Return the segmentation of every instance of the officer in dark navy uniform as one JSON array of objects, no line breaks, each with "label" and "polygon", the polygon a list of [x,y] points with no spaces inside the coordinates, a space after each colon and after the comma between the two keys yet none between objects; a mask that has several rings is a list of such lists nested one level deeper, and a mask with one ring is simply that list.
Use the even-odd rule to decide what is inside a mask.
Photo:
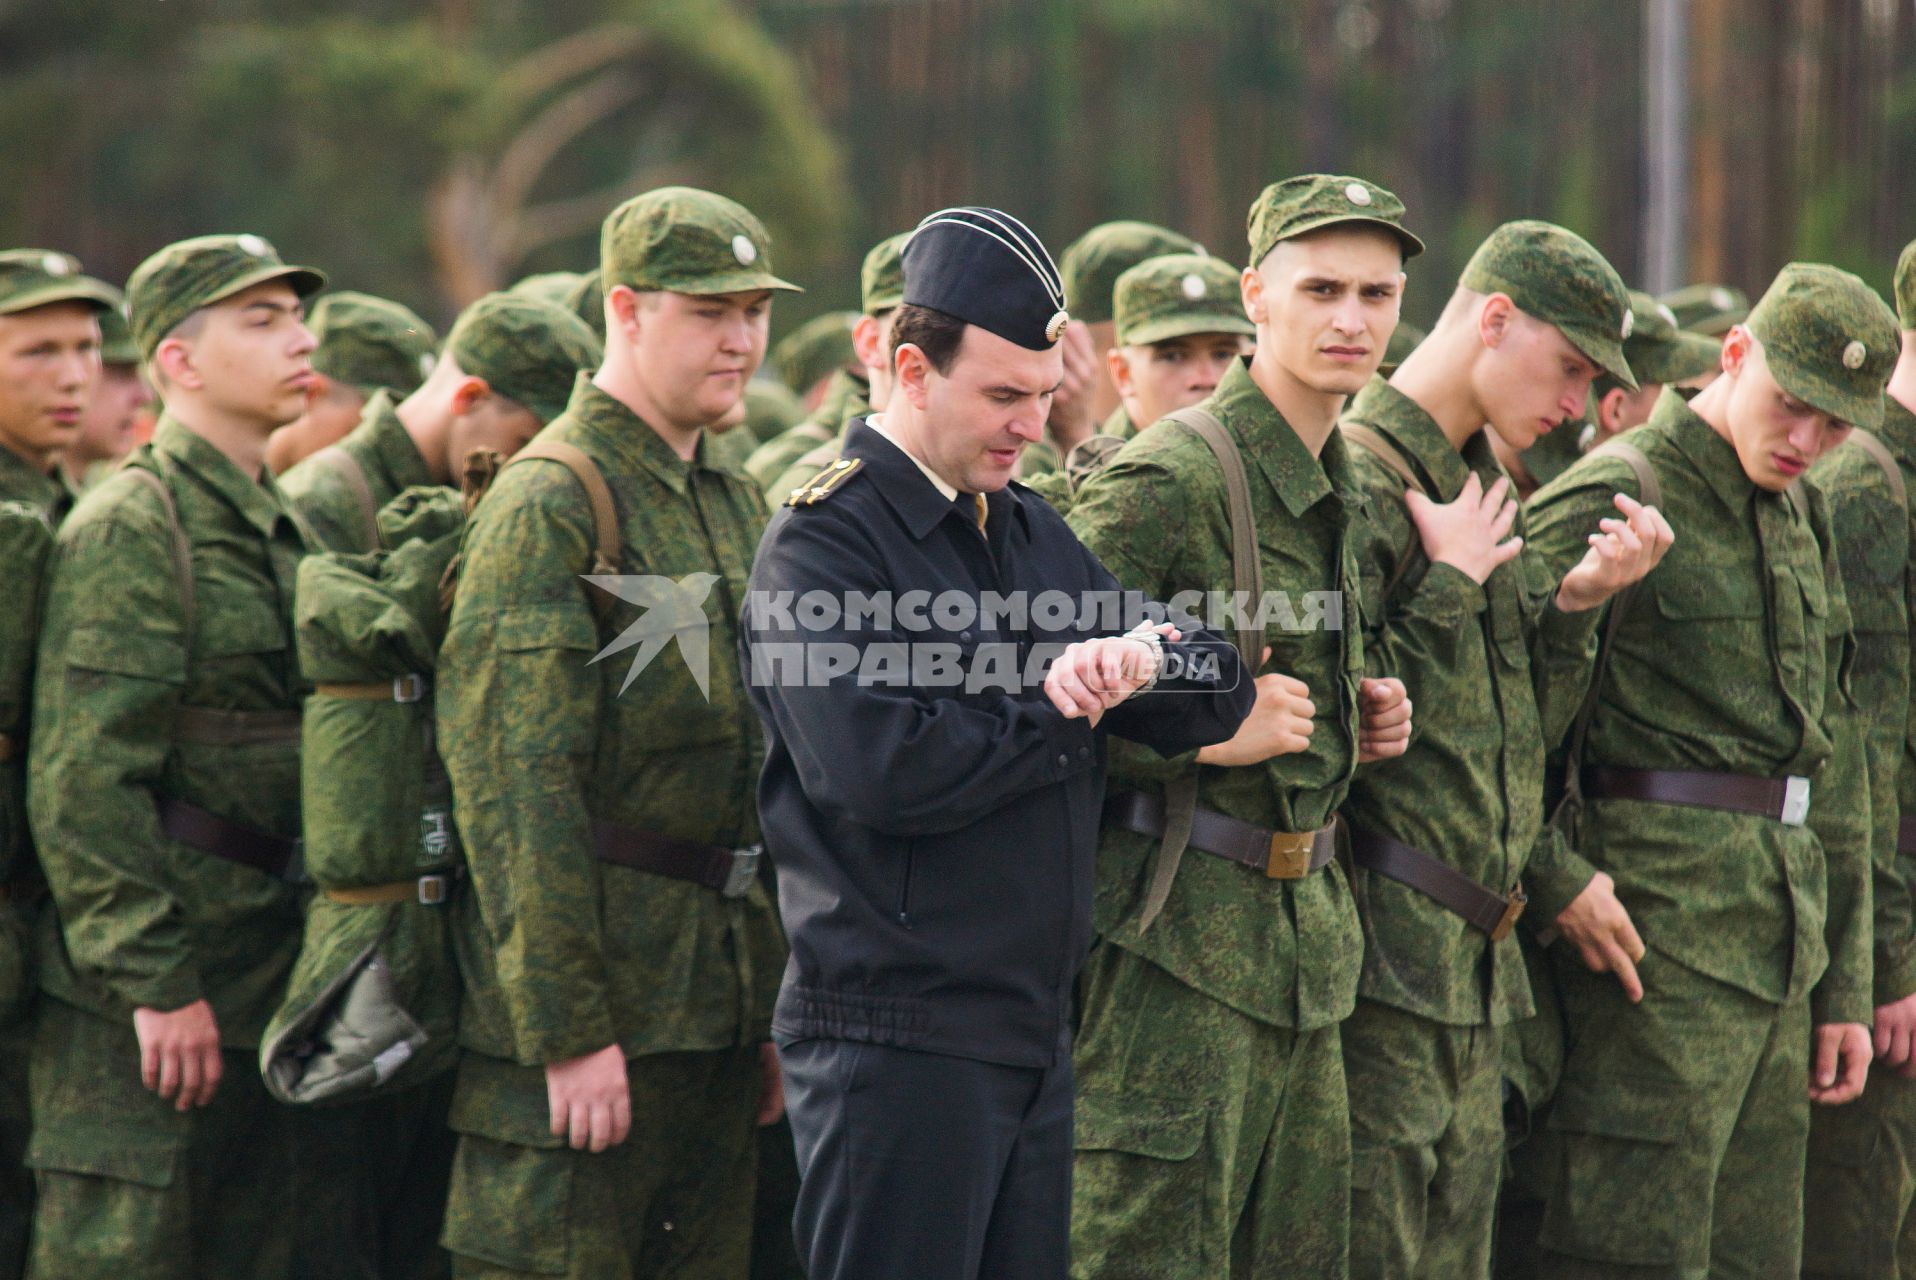
[{"label": "officer in dark navy uniform", "polygon": [[1227,640],[1186,619],[1153,627],[1145,602],[1124,600],[1116,582],[1044,501],[1010,480],[1023,448],[1039,438],[1062,371],[1063,296],[1050,254],[1019,221],[991,209],[948,209],[924,220],[904,252],[906,287],[892,342],[898,385],[885,413],[852,422],[842,457],[776,514],[759,548],[741,634],[741,658],[769,739],[759,803],[792,951],[774,1021],[803,1178],[794,1227],[811,1277],[1063,1277],[1067,1268],[1072,1102],[1070,1027],[1073,984],[1089,946],[1094,853],[1104,786],[1105,729],[1172,755],[1230,738],[1253,708],[1253,687]]}]

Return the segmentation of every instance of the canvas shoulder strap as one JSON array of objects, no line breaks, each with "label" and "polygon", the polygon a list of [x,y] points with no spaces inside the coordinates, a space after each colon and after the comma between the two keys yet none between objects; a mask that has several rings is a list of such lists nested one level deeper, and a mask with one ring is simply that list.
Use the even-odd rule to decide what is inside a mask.
[{"label": "canvas shoulder strap", "polygon": [[[1615,637],[1640,585],[1640,580],[1619,591],[1609,604],[1594,665],[1584,698],[1572,723],[1565,750],[1564,799],[1550,818],[1553,826],[1581,805],[1581,763],[1586,739],[1611,657]],[[1592,450],[1586,457],[1610,456],[1620,459],[1630,467],[1637,482],[1640,501],[1649,506],[1662,507],[1661,486],[1654,468],[1645,454],[1635,446],[1615,438]]]},{"label": "canvas shoulder strap", "polygon": [[376,521],[377,508],[368,478],[363,467],[353,455],[341,446],[333,445],[319,451],[310,459],[312,463],[325,466],[334,472],[352,493],[360,518],[361,547],[376,549],[381,545]]},{"label": "canvas shoulder strap", "polygon": [[1907,512],[1909,507],[1906,481],[1900,466],[1881,439],[1865,429],[1856,428],[1852,431],[1850,439],[1870,457],[1882,471],[1898,507]]},{"label": "canvas shoulder strap", "polygon": [[[596,576],[616,575],[620,572],[621,556],[620,528],[612,495],[599,468],[584,451],[573,445],[559,440],[536,439],[511,458],[511,465],[532,459],[558,462],[570,470],[587,496],[593,514],[595,550],[590,573]],[[602,621],[612,605],[613,597],[601,591],[593,596],[594,606]]]}]

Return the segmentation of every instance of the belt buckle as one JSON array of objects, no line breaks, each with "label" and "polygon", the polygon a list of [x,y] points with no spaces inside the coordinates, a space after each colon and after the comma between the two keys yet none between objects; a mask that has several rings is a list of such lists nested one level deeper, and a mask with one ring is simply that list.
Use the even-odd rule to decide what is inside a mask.
[{"label": "belt buckle", "polygon": [[419,702],[423,699],[425,691],[425,679],[420,673],[409,673],[392,679],[392,698],[395,703],[406,704]]},{"label": "belt buckle", "polygon": [[1506,900],[1504,912],[1490,934],[1491,941],[1500,942],[1509,936],[1515,925],[1526,909],[1529,899],[1519,883],[1513,886]]},{"label": "belt buckle", "polygon": [[1810,809],[1811,785],[1808,777],[1793,775],[1786,779],[1785,791],[1779,819],[1784,825],[1801,826],[1805,824]]},{"label": "belt buckle", "polygon": [[444,904],[450,896],[450,876],[442,872],[419,877],[417,881],[417,902],[422,905],[432,906]]},{"label": "belt buckle", "polygon": [[721,891],[725,898],[743,898],[757,878],[763,850],[763,845],[755,845],[747,848],[735,848],[732,852],[732,862],[726,882]]},{"label": "belt buckle", "polygon": [[1298,833],[1276,832],[1271,835],[1265,869],[1266,878],[1288,880],[1302,879],[1309,873],[1311,857],[1314,847],[1317,832],[1304,832]]}]

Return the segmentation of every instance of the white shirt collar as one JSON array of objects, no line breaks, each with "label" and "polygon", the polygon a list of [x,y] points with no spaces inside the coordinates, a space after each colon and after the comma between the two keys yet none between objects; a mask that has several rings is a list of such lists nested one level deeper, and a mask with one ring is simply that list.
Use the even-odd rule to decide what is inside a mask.
[{"label": "white shirt collar", "polygon": [[956,487],[947,482],[925,463],[910,452],[886,429],[879,414],[867,415],[865,421],[869,427],[911,459],[923,474],[948,501],[955,501],[959,492]]}]

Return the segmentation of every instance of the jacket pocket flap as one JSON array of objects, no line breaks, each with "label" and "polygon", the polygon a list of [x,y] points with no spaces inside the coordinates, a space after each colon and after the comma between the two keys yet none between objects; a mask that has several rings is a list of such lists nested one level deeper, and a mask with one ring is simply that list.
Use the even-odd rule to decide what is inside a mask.
[{"label": "jacket pocket flap", "polygon": [[182,1153],[179,1140],[172,1135],[141,1133],[118,1125],[61,1125],[54,1128],[38,1127],[30,1140],[24,1164],[33,1169],[107,1178],[153,1188],[164,1188],[173,1185]]},{"label": "jacket pocket flap", "polygon": [[1550,1129],[1673,1146],[1685,1137],[1694,1108],[1682,1091],[1667,1080],[1614,1076],[1597,1079],[1566,1079],[1557,1091],[1549,1121]]},{"label": "jacket pocket flap", "polygon": [[1191,1158],[1201,1146],[1206,1126],[1206,1113],[1185,1103],[1130,1095],[1120,1097],[1091,1094],[1080,1097],[1077,1106],[1074,1144],[1077,1150],[1107,1150],[1177,1162]]}]

